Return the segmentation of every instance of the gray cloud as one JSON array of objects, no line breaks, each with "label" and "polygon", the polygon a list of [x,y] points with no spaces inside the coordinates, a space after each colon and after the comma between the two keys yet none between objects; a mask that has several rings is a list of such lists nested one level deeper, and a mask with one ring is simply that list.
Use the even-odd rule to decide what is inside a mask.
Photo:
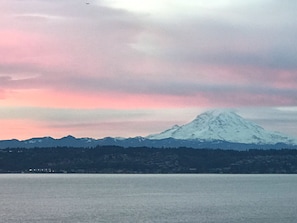
[{"label": "gray cloud", "polygon": [[159,28],[163,30],[156,33],[164,36],[162,37],[168,40],[165,45],[160,42],[160,50],[164,58],[175,61],[181,65],[190,63],[214,65],[219,66],[226,65],[240,66],[242,65],[253,68],[280,69],[296,70],[296,65],[297,47],[295,39],[297,33],[296,28],[297,23],[295,17],[296,3],[287,3],[281,6],[277,1],[259,1],[258,3],[244,4],[240,8],[237,3],[234,8],[223,9],[204,15],[198,15],[192,18],[178,21],[172,24],[161,24]]},{"label": "gray cloud", "polygon": [[244,117],[253,121],[267,129],[271,131],[276,131],[296,137],[297,135],[296,125],[297,123],[297,109],[288,109],[288,107],[273,107],[275,108],[267,107],[251,107],[249,108],[245,108],[237,109],[238,113]]}]

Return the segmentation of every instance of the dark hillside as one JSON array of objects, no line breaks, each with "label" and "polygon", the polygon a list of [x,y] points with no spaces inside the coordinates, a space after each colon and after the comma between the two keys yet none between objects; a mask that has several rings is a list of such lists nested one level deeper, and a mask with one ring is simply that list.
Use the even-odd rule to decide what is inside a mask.
[{"label": "dark hillside", "polygon": [[297,173],[297,150],[290,150],[286,149],[280,150],[250,150],[246,151],[203,149],[191,149],[187,148],[169,149],[159,149],[142,147],[138,148],[125,148],[113,146],[105,146],[93,148],[73,148],[65,147],[24,149],[26,148],[4,149],[0,150],[0,173],[32,172],[41,173],[60,173],[64,172],[73,173]]}]

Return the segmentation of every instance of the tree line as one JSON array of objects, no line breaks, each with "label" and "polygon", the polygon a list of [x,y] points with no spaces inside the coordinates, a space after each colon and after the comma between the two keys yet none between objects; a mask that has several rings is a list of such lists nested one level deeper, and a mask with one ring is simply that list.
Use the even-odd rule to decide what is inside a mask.
[{"label": "tree line", "polygon": [[253,173],[297,173],[297,150],[288,149],[274,150],[269,150],[253,149],[244,151],[213,149],[172,148],[149,148],[145,147],[131,148],[126,148],[115,146],[99,146],[94,148],[74,148],[70,147],[36,148],[31,149],[23,148],[9,148],[0,150],[0,173],[18,173],[22,172],[27,173],[242,173],[246,174]]}]

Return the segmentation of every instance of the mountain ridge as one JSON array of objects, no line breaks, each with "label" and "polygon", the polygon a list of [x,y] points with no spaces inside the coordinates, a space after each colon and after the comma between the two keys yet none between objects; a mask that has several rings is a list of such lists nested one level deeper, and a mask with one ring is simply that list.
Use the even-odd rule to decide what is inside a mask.
[{"label": "mountain ridge", "polygon": [[93,148],[103,146],[116,146],[126,148],[144,148],[142,147],[151,148],[183,148],[206,149],[238,150],[239,151],[253,149],[297,149],[297,145],[281,143],[271,144],[264,144],[242,143],[234,143],[220,140],[206,141],[194,140],[196,139],[188,140],[176,139],[172,138],[160,139],[149,139],[144,137],[118,138],[106,137],[101,139],[83,138],[77,138],[73,137],[70,141],[68,137],[64,137],[57,139],[49,137],[40,137],[36,142],[36,138],[29,139],[25,140],[19,140],[15,139],[9,140],[0,140],[0,149],[10,149],[25,148],[29,149],[40,148],[55,148],[59,147],[76,148]]},{"label": "mountain ridge", "polygon": [[26,148],[49,147],[75,147],[92,148],[98,146],[142,147],[161,148],[177,148],[181,147],[196,148],[231,149],[235,150],[256,149],[273,149],[290,148],[297,149],[297,139],[284,135],[280,133],[267,131],[260,126],[252,122],[241,117],[233,111],[227,110],[210,110],[199,115],[192,121],[183,125],[176,125],[160,133],[151,135],[144,137],[119,138],[107,137],[100,139],[86,138],[76,138],[70,135],[57,139],[50,137],[38,137],[25,140],[19,140],[15,139],[7,140],[0,140],[0,148]]}]

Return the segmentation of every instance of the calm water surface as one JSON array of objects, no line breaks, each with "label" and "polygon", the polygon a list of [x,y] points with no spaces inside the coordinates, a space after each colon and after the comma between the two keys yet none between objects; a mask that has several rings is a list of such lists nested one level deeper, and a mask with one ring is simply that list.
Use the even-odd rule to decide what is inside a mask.
[{"label": "calm water surface", "polygon": [[50,174],[2,174],[0,178],[0,223],[33,223],[38,222],[43,223],[47,222],[54,223],[85,223],[106,222],[110,223],[131,222],[155,222],[160,223],[164,222],[173,223],[177,222],[208,223],[214,222],[223,223],[244,223],[248,222],[275,223],[297,223],[297,175],[125,175],[108,175]]}]

